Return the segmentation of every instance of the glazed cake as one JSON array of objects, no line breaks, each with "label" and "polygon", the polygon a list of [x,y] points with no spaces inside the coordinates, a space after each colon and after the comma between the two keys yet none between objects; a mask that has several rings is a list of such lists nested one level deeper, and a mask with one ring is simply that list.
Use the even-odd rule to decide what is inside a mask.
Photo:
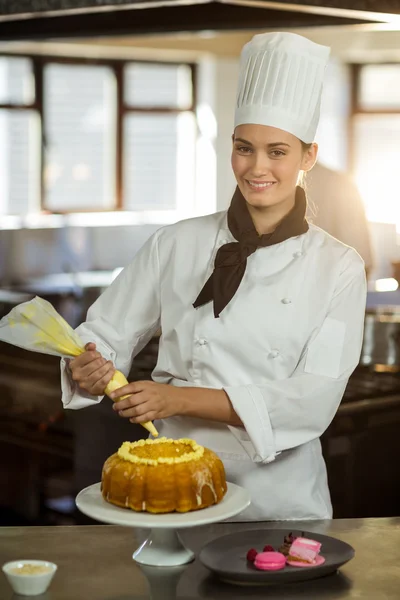
[{"label": "glazed cake", "polygon": [[101,487],[103,498],[109,503],[139,512],[144,511],[152,513],[188,512],[205,508],[221,501],[227,490],[224,467],[222,462],[215,453],[192,440],[184,438],[176,440],[164,438],[142,440],[135,442],[124,442],[117,452],[108,458],[103,467]]}]

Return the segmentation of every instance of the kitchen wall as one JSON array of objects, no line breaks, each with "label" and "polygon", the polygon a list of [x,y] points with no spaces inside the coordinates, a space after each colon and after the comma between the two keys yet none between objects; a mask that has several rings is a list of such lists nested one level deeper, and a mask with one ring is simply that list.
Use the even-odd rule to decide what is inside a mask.
[{"label": "kitchen wall", "polygon": [[[144,242],[162,223],[106,227],[59,227],[12,230],[0,230],[0,280],[3,286],[11,281],[58,272],[97,269],[112,269],[126,265]],[[232,42],[236,38],[225,36],[219,45],[214,45],[215,54],[200,52],[202,62],[198,100],[201,138],[198,145],[198,155],[200,159],[197,172],[197,215],[224,209],[228,206],[235,184],[230,165],[230,155],[235,93],[238,70],[237,54],[241,46],[251,35],[240,34],[240,43]],[[370,61],[374,56],[368,56],[368,48],[377,43],[370,33],[353,35],[351,45],[349,35],[342,32],[316,31],[305,32],[314,40],[323,43],[335,43],[327,73],[317,140],[320,146],[320,160],[329,167],[346,170],[347,164],[347,123],[350,99],[350,85],[349,72],[344,60],[358,59],[363,50]],[[371,228],[376,253],[378,257],[376,276],[390,276],[390,261],[400,256],[394,227],[375,223]],[[150,37],[142,41],[147,48],[152,43]],[[391,46],[386,40],[385,52],[387,57]],[[393,32],[386,32],[389,39],[394,41]],[[154,42],[155,48],[161,44],[159,40]],[[174,44],[169,38],[170,47]],[[178,38],[175,45],[180,46]],[[182,53],[184,44],[181,39]]]},{"label": "kitchen wall", "polygon": [[232,171],[230,162],[234,116],[234,101],[236,93],[236,87],[239,70],[239,64],[237,58],[219,58],[216,62],[216,116],[218,125],[217,150],[217,210],[225,210],[229,205],[235,186],[235,180]]},{"label": "kitchen wall", "polygon": [[110,270],[127,265],[138,250],[150,236],[161,225],[133,225],[131,226],[99,227],[77,227],[34,229],[4,230],[0,231],[0,277],[4,286],[10,283],[20,283],[29,278],[33,278],[54,273],[94,270]]}]

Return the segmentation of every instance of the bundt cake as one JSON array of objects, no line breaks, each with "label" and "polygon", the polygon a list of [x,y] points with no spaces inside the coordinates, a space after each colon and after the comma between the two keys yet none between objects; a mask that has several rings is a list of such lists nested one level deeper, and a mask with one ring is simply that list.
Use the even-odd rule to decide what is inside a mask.
[{"label": "bundt cake", "polygon": [[101,490],[103,497],[107,502],[136,511],[146,511],[152,513],[186,512],[205,508],[221,501],[227,490],[224,467],[222,462],[214,452],[199,445],[191,439],[181,439],[175,440],[164,438],[148,439],[135,442],[124,442],[117,452],[108,458],[104,464],[102,472]]}]

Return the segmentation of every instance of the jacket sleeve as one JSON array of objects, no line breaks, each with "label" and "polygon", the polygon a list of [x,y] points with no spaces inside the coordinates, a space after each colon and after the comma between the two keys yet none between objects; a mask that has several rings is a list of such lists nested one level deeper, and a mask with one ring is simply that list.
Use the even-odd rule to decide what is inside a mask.
[{"label": "jacket sleeve", "polygon": [[358,363],[362,346],[366,296],[366,285],[364,265],[359,257],[353,253],[354,258],[341,273],[328,311],[322,323],[310,339],[293,374],[288,379],[271,381],[264,385],[248,385],[224,388],[245,428],[228,427],[242,445],[254,462],[267,463],[273,461],[278,454],[320,437],[330,424],[339,406],[349,378]]},{"label": "jacket sleeve", "polygon": [[[160,289],[158,244],[158,232],[156,232],[144,245],[131,262],[88,310],[86,321],[76,329],[84,344],[91,342],[96,343],[97,349],[106,360],[112,360],[117,369],[128,375],[133,358],[146,344],[159,327],[161,310],[160,305]],[[101,401],[104,396],[92,396],[81,390],[71,378],[65,359],[61,359],[61,370],[62,401],[65,408],[79,409]]]}]

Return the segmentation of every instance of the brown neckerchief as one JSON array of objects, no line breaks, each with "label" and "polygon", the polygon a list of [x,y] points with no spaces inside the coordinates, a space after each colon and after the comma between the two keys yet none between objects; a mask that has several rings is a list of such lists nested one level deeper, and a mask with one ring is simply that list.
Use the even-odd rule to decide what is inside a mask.
[{"label": "brown neckerchief", "polygon": [[203,287],[193,305],[196,308],[213,300],[214,315],[216,319],[234,296],[240,284],[246,270],[247,258],[259,248],[274,245],[307,232],[309,227],[305,217],[306,209],[306,198],[304,190],[300,187],[296,188],[295,206],[283,219],[272,233],[258,235],[245,200],[237,186],[230,205],[227,216],[229,230],[237,241],[225,244],[218,249],[215,260],[213,272]]}]

